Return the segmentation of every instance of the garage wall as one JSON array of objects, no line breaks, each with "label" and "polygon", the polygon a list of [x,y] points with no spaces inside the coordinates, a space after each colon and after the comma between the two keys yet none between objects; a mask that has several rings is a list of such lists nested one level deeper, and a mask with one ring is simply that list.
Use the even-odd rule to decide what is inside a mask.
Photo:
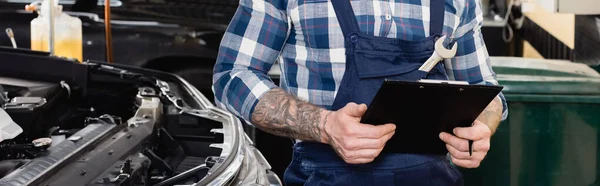
[{"label": "garage wall", "polygon": [[527,5],[525,16],[526,16],[523,27],[523,53],[523,57],[534,58],[566,59],[571,60],[573,59],[573,51],[575,48],[575,14],[556,13],[552,13],[543,8],[536,0],[530,0]]},{"label": "garage wall", "polygon": [[531,12],[525,13],[525,16],[545,30],[551,34],[570,48],[573,49],[575,48],[575,14],[557,13],[551,13],[545,9],[535,1],[530,0]]},{"label": "garage wall", "polygon": [[523,39],[523,56],[529,58],[564,59],[579,63],[584,63],[600,70],[600,38],[600,15],[579,15],[564,13],[552,13],[543,8],[536,0],[529,0],[528,4],[528,8],[524,9],[529,11],[525,13],[526,18],[522,29]]},{"label": "garage wall", "polygon": [[543,59],[545,58],[527,41],[523,41],[523,57],[526,58]]}]

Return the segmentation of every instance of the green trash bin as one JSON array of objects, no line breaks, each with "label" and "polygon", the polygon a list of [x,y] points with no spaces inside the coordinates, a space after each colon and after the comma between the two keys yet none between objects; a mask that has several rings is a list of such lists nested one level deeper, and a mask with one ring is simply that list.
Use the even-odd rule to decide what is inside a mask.
[{"label": "green trash bin", "polygon": [[594,69],[595,69],[595,70],[600,72],[600,65],[591,65],[590,67]]},{"label": "green trash bin", "polygon": [[475,169],[461,169],[465,179],[465,185],[472,186],[581,186],[600,185],[600,138],[599,134],[600,122],[600,74],[588,66],[566,61],[529,59],[508,57],[493,57],[491,61],[500,84],[504,86],[503,92],[508,102],[509,116],[500,126],[491,141],[491,149],[479,168]]}]

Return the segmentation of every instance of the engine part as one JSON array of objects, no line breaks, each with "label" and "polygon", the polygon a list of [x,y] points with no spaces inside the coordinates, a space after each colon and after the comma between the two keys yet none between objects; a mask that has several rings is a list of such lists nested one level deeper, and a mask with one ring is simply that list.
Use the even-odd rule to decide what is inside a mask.
[{"label": "engine part", "polygon": [[148,177],[148,170],[150,166],[151,160],[147,157],[141,153],[137,153],[126,158],[126,160],[117,161],[113,166],[105,171],[102,175],[98,177],[88,184],[88,186],[95,185],[143,185],[147,183]]},{"label": "engine part", "polygon": [[7,139],[12,139],[23,132],[23,130],[20,126],[16,124],[4,109],[0,108],[0,142],[1,142]]},{"label": "engine part", "polygon": [[52,143],[52,139],[50,138],[40,138],[38,139],[34,139],[32,143],[34,147],[41,148],[48,148]]},{"label": "engine part", "polygon": [[45,104],[46,103],[46,99],[41,97],[13,97],[10,102],[6,103],[6,107],[13,109],[33,109],[37,107],[39,107]]},{"label": "engine part", "polygon": [[206,162],[206,166],[213,168],[212,167],[217,163],[218,160],[219,162],[219,157],[213,156],[209,156],[211,157],[207,157],[205,161]]},{"label": "engine part", "polygon": [[7,98],[10,97],[43,97],[57,87],[57,84],[53,83],[34,81],[18,79],[2,77],[0,77],[0,84],[4,86],[2,91],[7,92]]},{"label": "engine part", "polygon": [[5,83],[4,87],[8,94],[10,99],[4,106],[6,111],[23,130],[22,135],[19,135],[17,143],[28,143],[37,138],[42,136],[49,137],[47,133],[52,127],[61,126],[60,116],[66,112],[69,94],[67,89],[58,84],[53,84],[24,81],[17,81],[4,79],[0,79],[0,83]]},{"label": "engine part", "polygon": [[156,184],[153,186],[162,186],[173,185],[177,183],[185,180],[192,176],[193,176],[198,172],[202,170],[206,170],[211,169],[205,165],[207,164],[202,164],[175,176]]},{"label": "engine part", "polygon": [[186,155],[183,148],[181,146],[164,128],[160,128],[158,131],[159,138],[160,142],[158,143],[162,145],[158,148],[160,148],[164,150],[163,154],[165,154],[167,158],[164,159],[165,162],[168,163],[169,167],[175,168],[178,165],[186,158]]},{"label": "engine part", "polygon": [[30,143],[21,144],[9,143],[2,146],[2,151],[5,151],[4,158],[8,159],[15,158],[28,158],[30,159],[38,157],[45,154],[52,143],[52,138],[41,138],[34,140]]},{"label": "engine part", "polygon": [[5,103],[9,101],[9,99],[7,93],[8,92],[5,92],[4,88],[1,84],[0,87],[0,106],[4,105]]},{"label": "engine part", "polygon": [[50,172],[57,172],[66,166],[73,163],[82,154],[94,148],[91,144],[97,143],[104,137],[110,133],[114,133],[117,128],[117,125],[95,124],[90,124],[75,134],[78,136],[84,136],[86,137],[75,142],[66,140],[55,146],[49,148],[46,155],[34,159],[29,163],[14,171],[0,179],[0,185],[5,186],[39,185],[41,185],[42,181],[48,178]]},{"label": "engine part", "polygon": [[50,139],[55,143],[53,143],[51,144],[50,147],[54,146],[59,143],[65,140],[66,139],[66,135],[53,135],[53,137],[52,135]]},{"label": "engine part", "polygon": [[[94,180],[113,165],[105,163],[108,162],[116,162],[141,150],[145,144],[155,131],[157,119],[160,119],[162,106],[159,98],[149,98],[143,100],[142,104],[134,116],[127,121],[127,123],[120,125],[121,129],[114,133],[104,140],[102,140],[93,147],[93,150],[79,156],[79,161],[72,161],[65,166],[61,171],[55,174],[50,178],[46,179],[41,185],[57,186],[68,185],[84,185],[97,180]],[[76,136],[81,136],[82,138],[79,142],[85,140],[88,136],[75,134],[69,138]],[[113,127],[118,125],[109,125]]]},{"label": "engine part", "polygon": [[120,117],[105,114],[95,118],[85,118],[87,119],[83,122],[86,124],[98,122],[100,123],[111,124],[118,124],[116,125],[122,124],[122,121]]},{"label": "engine part", "polygon": [[16,160],[11,160],[1,161],[0,164],[0,177],[3,177],[9,173],[19,168],[27,163],[28,163],[32,160],[24,159],[14,159]]},{"label": "engine part", "polygon": [[160,174],[167,176],[169,176],[173,174],[173,170],[169,164],[165,161],[163,160],[151,150],[150,149],[146,149],[142,152],[150,158],[153,163],[153,168],[159,171]]}]

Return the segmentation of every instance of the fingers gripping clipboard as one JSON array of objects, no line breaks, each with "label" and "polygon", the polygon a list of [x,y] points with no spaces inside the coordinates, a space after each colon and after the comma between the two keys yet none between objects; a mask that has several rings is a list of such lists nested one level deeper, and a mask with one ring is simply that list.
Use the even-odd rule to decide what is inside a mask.
[{"label": "fingers gripping clipboard", "polygon": [[443,131],[453,134],[452,130],[456,127],[470,127],[477,117],[502,90],[503,86],[485,85],[472,85],[456,83],[449,81],[424,81],[413,82],[390,80],[386,80],[379,90],[361,119],[361,123],[377,125],[392,123],[396,124],[396,131],[393,137],[389,140],[382,152],[393,153],[424,154],[434,154],[443,155],[448,152],[443,141],[439,140],[439,133]]}]

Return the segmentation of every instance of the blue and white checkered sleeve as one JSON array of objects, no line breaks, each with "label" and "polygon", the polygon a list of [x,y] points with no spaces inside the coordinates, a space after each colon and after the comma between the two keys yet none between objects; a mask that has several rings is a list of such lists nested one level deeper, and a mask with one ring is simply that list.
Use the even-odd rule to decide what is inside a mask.
[{"label": "blue and white checkered sleeve", "polygon": [[[452,37],[452,41],[458,44],[458,48],[456,56],[454,58],[445,60],[445,64],[448,72],[449,78],[461,81],[467,81],[471,84],[477,84],[498,85],[495,72],[492,69],[490,58],[485,45],[481,31],[483,20],[481,5],[479,0],[468,0],[465,2],[465,8],[460,13],[460,22],[458,27]],[[503,94],[501,92],[499,96],[502,101],[503,108],[502,115],[502,122],[508,117],[508,109],[506,100]]]},{"label": "blue and white checkered sleeve", "polygon": [[288,28],[286,11],[287,7],[287,0],[240,0],[239,5],[222,39],[217,58],[213,71],[213,91],[215,95],[215,101],[218,106],[229,111],[250,123],[252,111],[261,96],[276,86],[268,76],[267,74],[276,60],[285,42]]}]

